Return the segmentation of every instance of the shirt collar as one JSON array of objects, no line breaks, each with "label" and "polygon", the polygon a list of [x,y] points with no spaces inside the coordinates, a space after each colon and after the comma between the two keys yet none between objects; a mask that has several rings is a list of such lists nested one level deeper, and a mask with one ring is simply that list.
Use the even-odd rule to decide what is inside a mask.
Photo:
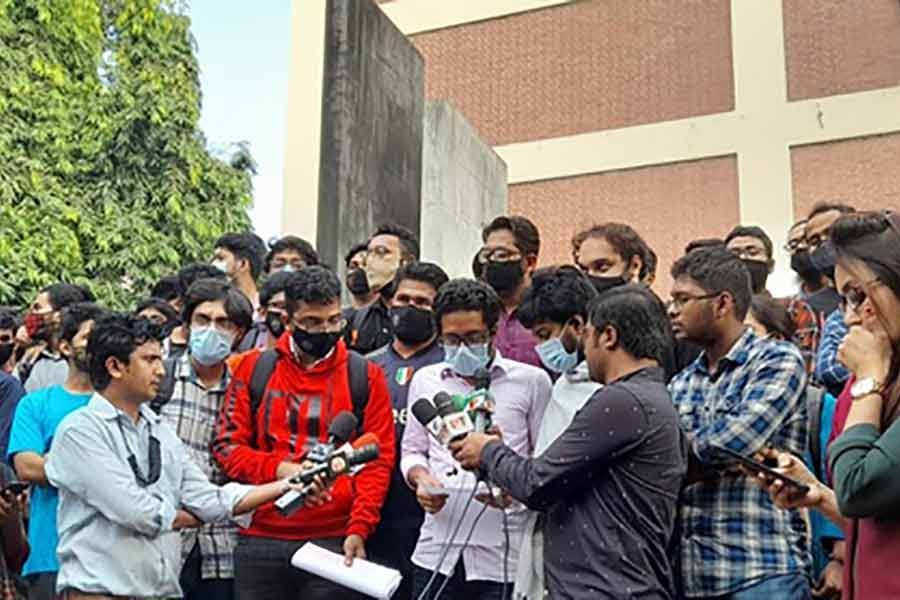
[{"label": "shirt collar", "polygon": [[[115,420],[120,415],[124,415],[123,411],[117,408],[99,392],[95,392],[90,399],[88,403],[88,409],[92,411],[105,420]],[[140,416],[154,425],[160,421],[160,417],[149,407],[149,403],[142,403],[139,409]]]},{"label": "shirt collar", "polygon": [[[732,365],[739,366],[743,365],[748,361],[753,344],[757,339],[751,328],[747,328],[744,332],[731,347],[728,352],[720,361],[720,367],[718,370],[720,373],[722,365]],[[694,363],[694,370],[707,374],[709,373],[706,350]]]},{"label": "shirt collar", "polygon": [[[184,352],[179,358],[175,364],[175,379],[191,381],[206,389],[198,377],[192,361],[189,352]],[[225,368],[221,380],[215,385],[207,390],[211,392],[224,391],[228,384],[230,379],[230,372],[227,361],[225,361]]]}]

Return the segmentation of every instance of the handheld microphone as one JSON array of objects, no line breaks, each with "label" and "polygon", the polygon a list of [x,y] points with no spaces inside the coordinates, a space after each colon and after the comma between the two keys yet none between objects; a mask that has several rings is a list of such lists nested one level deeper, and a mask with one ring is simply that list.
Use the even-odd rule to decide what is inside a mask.
[{"label": "handheld microphone", "polygon": [[458,408],[452,397],[447,393],[442,391],[437,393],[434,398],[434,402],[438,413],[444,421],[444,436],[443,443],[447,443],[461,439],[474,430],[474,426],[471,419],[466,411]]},{"label": "handheld microphone", "polygon": [[350,447],[335,451],[323,462],[294,476],[290,481],[294,483],[306,483],[302,491],[290,490],[285,493],[274,503],[276,508],[282,516],[288,517],[302,507],[305,501],[305,497],[310,493],[314,485],[313,480],[316,475],[321,475],[328,480],[332,480],[341,475],[351,473],[354,468],[376,459],[379,455],[379,439],[374,433],[366,433],[352,443]]},{"label": "handheld microphone", "polygon": [[326,443],[318,443],[309,450],[305,458],[311,462],[322,463],[334,452],[335,448],[347,442],[353,434],[358,425],[358,421],[355,415],[349,411],[342,411],[335,416],[329,425],[328,430],[328,439]]},{"label": "handheld microphone", "polygon": [[428,433],[443,443],[442,438],[442,433],[445,427],[443,419],[432,402],[426,398],[420,398],[413,403],[410,409],[417,421],[424,426]]},{"label": "handheld microphone", "polygon": [[473,377],[474,381],[475,391],[467,396],[467,410],[474,416],[474,429],[476,432],[483,433],[490,429],[495,406],[494,400],[489,391],[491,380],[490,373],[485,367],[477,369]]}]

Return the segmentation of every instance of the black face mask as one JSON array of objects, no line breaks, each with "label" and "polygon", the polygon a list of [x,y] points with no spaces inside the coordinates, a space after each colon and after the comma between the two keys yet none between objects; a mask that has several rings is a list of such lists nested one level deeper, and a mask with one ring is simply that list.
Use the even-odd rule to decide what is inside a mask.
[{"label": "black face mask", "polygon": [[804,281],[812,283],[818,283],[822,276],[822,272],[814,265],[812,257],[808,251],[804,250],[796,253],[791,257],[791,269]]},{"label": "black face mask", "polygon": [[589,275],[588,276],[589,281],[599,294],[602,294],[611,289],[628,284],[627,280],[622,276],[605,277]]},{"label": "black face mask", "polygon": [[14,349],[14,343],[10,342],[11,343],[0,344],[0,366],[5,365],[9,360],[13,353]]},{"label": "black face mask", "polygon": [[524,272],[521,261],[515,261],[499,262],[491,261],[486,264],[484,270],[484,279],[501,297],[509,295],[517,290],[522,281],[524,276]]},{"label": "black face mask", "polygon": [[769,275],[769,265],[764,262],[746,259],[741,260],[749,272],[751,281],[751,287],[754,294],[765,292],[767,279]]},{"label": "black face mask", "polygon": [[280,338],[285,331],[286,327],[281,317],[281,314],[276,312],[268,312],[265,321],[265,325],[266,327],[274,338]]},{"label": "black face mask", "polygon": [[346,284],[349,292],[355,296],[364,296],[370,292],[368,281],[365,271],[360,268],[359,268],[348,271],[346,278]]},{"label": "black face mask", "polygon": [[432,312],[411,306],[391,308],[391,320],[394,334],[400,342],[408,344],[420,344],[432,338],[435,332],[435,327]]},{"label": "black face mask", "polygon": [[826,276],[833,281],[835,275],[836,257],[836,252],[832,242],[827,240],[819,245],[811,255],[812,264]]},{"label": "black face mask", "polygon": [[305,353],[317,359],[321,359],[325,357],[330,353],[337,343],[341,336],[341,332],[329,332],[313,333],[300,329],[294,329],[292,336],[294,343]]}]

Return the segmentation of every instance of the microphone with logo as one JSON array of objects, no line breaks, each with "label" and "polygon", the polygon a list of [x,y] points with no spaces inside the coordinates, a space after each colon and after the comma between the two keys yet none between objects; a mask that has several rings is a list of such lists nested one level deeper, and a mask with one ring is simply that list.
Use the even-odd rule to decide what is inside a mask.
[{"label": "microphone with logo", "polygon": [[338,414],[329,428],[329,442],[325,444],[318,444],[308,452],[306,459],[314,463],[311,467],[305,469],[291,478],[290,482],[305,484],[301,491],[291,490],[282,495],[274,504],[279,513],[287,518],[303,506],[307,495],[313,490],[315,476],[321,475],[327,480],[332,480],[343,474],[351,473],[354,467],[360,466],[379,457],[379,441],[376,435],[368,432],[349,445],[345,443],[335,450],[335,443],[346,442],[356,427],[357,419],[347,411]]},{"label": "microphone with logo", "polygon": [[472,414],[474,431],[480,433],[485,433],[491,428],[493,415],[495,408],[495,402],[493,397],[490,392],[491,377],[489,371],[484,367],[477,369],[473,377],[474,383],[475,391],[466,396],[468,414]]},{"label": "microphone with logo", "polygon": [[446,392],[441,391],[434,396],[434,403],[439,416],[443,419],[444,427],[444,433],[442,443],[446,445],[453,441],[461,439],[474,430],[472,420],[466,409],[465,397],[452,397]]}]

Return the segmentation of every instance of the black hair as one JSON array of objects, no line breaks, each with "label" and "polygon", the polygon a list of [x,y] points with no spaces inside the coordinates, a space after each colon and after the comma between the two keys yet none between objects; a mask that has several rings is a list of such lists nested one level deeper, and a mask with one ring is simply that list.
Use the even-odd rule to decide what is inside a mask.
[{"label": "black hair", "polygon": [[196,281],[200,279],[212,278],[227,282],[228,277],[224,272],[210,264],[206,263],[193,263],[182,267],[178,273],[179,280],[182,291],[182,297],[188,288]]},{"label": "black hair", "polygon": [[101,307],[92,302],[77,302],[66,307],[61,314],[60,339],[70,342],[77,334],[83,323],[90,321],[95,321],[101,317],[106,312]]},{"label": "black hair", "polygon": [[462,278],[458,278],[450,281],[443,285],[436,298],[433,306],[434,316],[439,332],[441,331],[442,318],[447,314],[456,312],[475,311],[481,312],[488,330],[494,330],[498,322],[503,306],[498,294],[487,284],[477,280]]},{"label": "black hair", "polygon": [[539,230],[533,222],[525,216],[498,216],[482,229],[482,241],[486,242],[490,234],[502,230],[507,230],[512,233],[517,248],[523,256],[538,256],[540,249],[540,237]]},{"label": "black hair", "polygon": [[566,265],[542,268],[536,271],[533,276],[531,285],[525,290],[517,311],[519,321],[527,328],[531,329],[541,322],[548,322],[564,324],[577,314],[587,320],[588,305],[599,294],[584,274],[574,266]]},{"label": "black hair", "polygon": [[399,269],[394,279],[393,293],[403,280],[412,280],[425,283],[433,287],[436,292],[445,284],[449,281],[449,277],[443,269],[436,264],[427,262],[419,262],[405,265]]},{"label": "black hair", "polygon": [[[636,230],[626,224],[612,222],[596,225],[575,235],[571,240],[573,260],[577,260],[582,244],[588,239],[598,238],[605,239],[626,264],[630,262],[635,255],[641,259],[642,264],[639,274],[639,279],[644,279],[650,272],[648,264],[654,260],[649,257],[652,252],[649,246]],[[652,266],[655,273],[655,262]]]},{"label": "black hair", "polygon": [[41,291],[47,293],[52,310],[59,311],[72,304],[79,302],[94,302],[95,298],[92,292],[87,288],[83,286],[64,282],[58,282],[45,287]]},{"label": "black hair", "polygon": [[12,330],[14,334],[21,325],[21,318],[19,313],[14,307],[2,306],[0,309],[0,329],[7,330]]},{"label": "black hair", "polygon": [[420,255],[420,245],[418,237],[409,229],[398,224],[392,223],[387,223],[379,226],[368,240],[380,235],[390,235],[398,238],[401,247],[404,260],[408,262],[413,262],[418,260]]},{"label": "black hair", "polygon": [[[844,264],[848,260],[862,262],[875,274],[879,282],[891,291],[895,297],[900,298],[900,254],[897,250],[900,245],[900,214],[885,212],[864,212],[866,213],[847,214],[839,218],[830,228],[830,239],[834,245],[838,262]],[[895,343],[889,373],[886,379],[885,402],[882,411],[882,421],[883,429],[900,415],[900,350]],[[880,318],[884,311],[884,307],[878,307],[875,299],[869,296]]]},{"label": "black hair", "polygon": [[617,333],[618,345],[635,359],[652,359],[663,365],[671,344],[668,318],[661,302],[646,286],[639,284],[628,284],[611,289],[596,297],[590,308],[590,322],[598,334],[608,327],[612,327]]},{"label": "black hair", "polygon": [[774,253],[774,246],[771,239],[762,228],[755,226],[743,226],[739,225],[732,229],[726,237],[724,241],[726,246],[734,239],[738,237],[749,237],[757,239],[763,243],[767,257],[772,260]]},{"label": "black hair", "polygon": [[642,281],[648,277],[655,277],[658,266],[658,256],[654,250],[648,246],[647,249],[647,254],[644,260],[644,269],[642,269],[643,275],[640,275]]},{"label": "black hair", "polygon": [[179,316],[177,311],[164,299],[156,297],[150,297],[139,302],[134,309],[133,314],[138,315],[145,310],[152,309],[161,313],[166,319],[166,324],[173,324],[179,321]]},{"label": "black hair", "polygon": [[484,263],[481,262],[481,255],[479,251],[474,255],[471,267],[472,273],[474,278],[480,280],[482,277],[484,269]]},{"label": "black hair", "polygon": [[250,266],[251,277],[255,280],[261,275],[266,254],[266,246],[262,239],[257,235],[251,232],[245,232],[241,233],[227,233],[220,237],[214,244],[214,248],[223,248],[229,251],[239,260],[247,260]]},{"label": "black hair", "polygon": [[836,201],[827,201],[817,202],[812,208],[807,218],[807,221],[812,219],[817,216],[827,212],[836,211],[842,214],[848,214],[856,212],[856,209],[842,201],[838,200]]},{"label": "black hair", "polygon": [[286,305],[289,314],[293,314],[301,302],[316,305],[324,305],[340,298],[341,290],[341,284],[336,274],[325,267],[315,265],[291,274],[285,289]]},{"label": "black hair", "polygon": [[170,274],[160,278],[151,290],[150,297],[157,298],[167,302],[179,299],[183,296],[184,290],[181,284],[181,280],[178,274]]},{"label": "black hair", "polygon": [[151,341],[160,341],[163,336],[161,328],[150,321],[130,314],[120,313],[106,313],[96,320],[90,334],[87,347],[90,380],[93,388],[101,392],[107,388],[112,379],[105,363],[111,357],[115,357],[124,364],[128,364],[131,356],[137,348]]},{"label": "black hair", "polygon": [[710,248],[723,247],[725,244],[723,240],[716,238],[702,238],[693,240],[686,245],[684,252],[686,255],[689,254],[695,250],[703,248]]},{"label": "black hair", "polygon": [[713,294],[727,291],[733,296],[735,308],[735,317],[740,321],[744,320],[748,311],[752,294],[749,271],[739,258],[729,251],[723,246],[696,249],[678,260],[671,269],[671,275],[674,280],[686,275],[708,293]]},{"label": "black hair", "polygon": [[250,301],[244,293],[229,283],[214,279],[200,279],[190,286],[185,294],[182,312],[182,320],[186,325],[190,325],[194,311],[201,303],[208,302],[223,301],[224,306],[228,319],[240,329],[246,331],[252,326],[253,318],[253,308]]},{"label": "black hair", "polygon": [[291,235],[287,235],[270,244],[268,253],[265,258],[264,265],[264,271],[268,273],[271,267],[271,263],[276,254],[288,251],[293,251],[301,256],[306,266],[319,264],[319,257],[316,251],[309,242],[299,237]]},{"label": "black hair", "polygon": [[275,295],[282,292],[286,292],[287,287],[290,277],[294,273],[288,272],[277,272],[268,276],[259,291],[259,296],[260,306],[266,307]]},{"label": "black hair", "polygon": [[345,254],[344,259],[345,268],[349,269],[351,260],[360,252],[366,252],[369,245],[365,242],[361,242],[352,246],[349,251]]},{"label": "black hair", "polygon": [[753,318],[762,325],[769,334],[778,334],[786,341],[791,341],[795,332],[795,324],[785,304],[765,294],[757,294],[752,297],[749,311]]}]

